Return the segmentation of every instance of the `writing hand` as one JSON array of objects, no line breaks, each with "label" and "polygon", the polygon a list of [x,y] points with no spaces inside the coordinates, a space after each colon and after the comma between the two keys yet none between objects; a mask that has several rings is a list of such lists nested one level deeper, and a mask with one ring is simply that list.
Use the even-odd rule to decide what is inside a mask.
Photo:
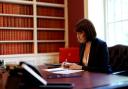
[{"label": "writing hand", "polygon": [[77,70],[82,69],[82,66],[79,65],[75,63],[71,63],[69,67],[69,69],[72,69]]},{"label": "writing hand", "polygon": [[61,66],[61,67],[66,68],[68,69],[72,63],[67,62],[63,62]]}]

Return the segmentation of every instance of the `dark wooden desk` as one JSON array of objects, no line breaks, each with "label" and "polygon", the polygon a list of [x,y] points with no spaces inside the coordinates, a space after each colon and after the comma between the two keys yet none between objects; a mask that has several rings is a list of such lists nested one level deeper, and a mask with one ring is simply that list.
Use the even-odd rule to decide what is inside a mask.
[{"label": "dark wooden desk", "polygon": [[66,83],[72,83],[74,84],[74,88],[72,89],[90,89],[102,86],[115,85],[121,84],[125,82],[127,82],[128,85],[128,77],[124,76],[116,75],[101,73],[96,73],[92,72],[84,71],[78,73],[74,73],[77,74],[81,75],[80,77],[76,77],[75,79],[75,77],[71,78],[62,78],[52,79],[48,79],[47,76],[51,73],[49,73],[45,71],[43,71],[43,68],[39,67],[41,68],[39,68],[42,75],[44,79],[45,79],[49,82],[47,83],[52,83],[56,82],[61,83],[65,82]]},{"label": "dark wooden desk", "polygon": [[7,81],[8,73],[7,72],[3,73],[0,71],[0,89],[5,89],[6,79]]},{"label": "dark wooden desk", "polygon": [[72,83],[74,84],[74,88],[72,89],[90,89],[95,88],[101,86],[106,86],[110,85],[119,84],[122,82],[126,82],[127,81],[128,83],[128,77],[120,76],[116,75],[112,75],[108,74],[98,73],[83,71],[84,72],[76,73],[81,75],[80,77],[72,78],[65,78],[51,79],[47,79],[47,73],[43,73],[42,71],[42,73],[45,79],[50,83],[58,82],[59,83],[63,82],[68,83]]},{"label": "dark wooden desk", "polygon": [[[80,77],[69,78],[65,78],[49,79],[47,77],[50,73],[51,75],[51,73],[44,71],[40,68],[40,71],[44,79],[45,79],[49,82],[47,83],[72,83],[74,84],[74,88],[72,89],[90,89],[95,88],[99,86],[103,86],[108,85],[117,84],[121,82],[126,82],[128,81],[128,77],[113,75],[110,74],[96,73],[84,71],[83,72],[75,73],[81,75]],[[0,79],[0,89],[5,89],[5,86],[8,74],[6,73],[4,73]]]}]

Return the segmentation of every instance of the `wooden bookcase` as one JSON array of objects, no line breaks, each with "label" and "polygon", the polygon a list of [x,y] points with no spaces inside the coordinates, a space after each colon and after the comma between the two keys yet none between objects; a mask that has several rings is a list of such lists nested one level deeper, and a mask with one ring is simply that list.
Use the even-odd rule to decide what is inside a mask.
[{"label": "wooden bookcase", "polygon": [[67,21],[66,10],[67,6],[64,4],[67,3],[67,0],[0,0],[0,55],[4,55],[29,54],[51,53],[55,53],[58,52],[60,47],[65,47],[67,43],[66,42],[66,33],[67,33],[65,29],[67,29]]}]

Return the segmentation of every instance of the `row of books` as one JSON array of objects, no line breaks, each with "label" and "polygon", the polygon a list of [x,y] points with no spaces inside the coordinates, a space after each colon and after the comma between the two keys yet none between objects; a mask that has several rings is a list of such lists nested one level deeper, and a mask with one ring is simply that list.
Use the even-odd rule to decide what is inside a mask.
[{"label": "row of books", "polygon": [[33,31],[31,30],[20,30],[6,29],[8,30],[4,29],[0,29],[0,40],[33,40]]},{"label": "row of books", "polygon": [[[29,15],[33,15],[33,6],[31,5],[22,5],[18,4],[4,3],[0,3],[0,13],[7,14],[14,14]],[[42,15],[51,16],[55,16],[64,17],[64,8],[47,7],[43,6],[45,7],[41,6],[43,7],[39,6],[37,8],[37,15]]]},{"label": "row of books", "polygon": [[15,4],[11,3],[4,3],[0,2],[0,13],[9,14],[16,14],[29,15],[33,15],[33,6],[31,5]]},{"label": "row of books", "polygon": [[59,42],[53,43],[55,42],[51,43],[39,43],[38,46],[38,53],[43,53],[54,52],[58,52],[59,50],[59,48],[61,48],[65,46],[65,43],[63,42]]},{"label": "row of books", "polygon": [[[0,43],[0,47],[1,51],[0,49],[0,55],[4,55],[15,54],[25,54],[29,53],[27,54],[34,53],[33,43]],[[64,47],[65,43],[61,42],[63,43],[58,43],[60,42],[56,43],[39,43],[38,46],[38,53],[43,53],[54,52],[58,52],[59,50],[59,48]]]},{"label": "row of books", "polygon": [[38,35],[36,36],[38,36],[38,40],[64,40],[64,31],[38,31]]},{"label": "row of books", "polygon": [[42,28],[40,27],[47,28],[64,28],[64,24],[65,24],[63,19],[46,19],[38,18],[37,23],[37,27],[38,27]]},{"label": "row of books", "polygon": [[18,17],[4,16],[0,16],[0,27],[33,27],[33,18],[28,18]]},{"label": "row of books", "polygon": [[[0,16],[0,27],[31,27],[29,28],[33,27],[33,18],[28,18],[18,17],[4,16]],[[45,28],[43,27],[48,28],[64,28],[64,20],[62,19],[46,19],[38,18],[37,22],[37,26],[40,27],[42,27]]]},{"label": "row of books", "polygon": [[[5,30],[1,29],[0,32],[1,36],[0,34],[0,40],[33,40],[33,31],[31,30],[19,30],[7,29],[8,30],[3,29]],[[64,40],[64,31],[38,31],[38,32],[37,36],[39,37],[37,37],[38,39],[39,40]]]},{"label": "row of books", "polygon": [[64,4],[64,0],[37,0],[38,2],[42,2],[55,3],[60,4]]},{"label": "row of books", "polygon": [[33,43],[0,43],[0,55],[4,55],[15,54],[22,54],[33,53],[34,52],[33,49],[34,51],[33,47]]},{"label": "row of books", "polygon": [[64,8],[60,8],[52,7],[38,6],[37,9],[37,15],[42,16],[49,16],[60,17],[64,17]]}]

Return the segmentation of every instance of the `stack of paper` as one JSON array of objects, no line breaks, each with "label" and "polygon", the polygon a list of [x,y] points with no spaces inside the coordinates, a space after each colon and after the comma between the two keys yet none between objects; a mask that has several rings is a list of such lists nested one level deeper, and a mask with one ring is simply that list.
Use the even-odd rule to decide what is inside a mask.
[{"label": "stack of paper", "polygon": [[79,72],[84,70],[73,70],[62,68],[53,68],[51,69],[45,69],[45,71],[47,71],[58,74],[69,74]]}]

